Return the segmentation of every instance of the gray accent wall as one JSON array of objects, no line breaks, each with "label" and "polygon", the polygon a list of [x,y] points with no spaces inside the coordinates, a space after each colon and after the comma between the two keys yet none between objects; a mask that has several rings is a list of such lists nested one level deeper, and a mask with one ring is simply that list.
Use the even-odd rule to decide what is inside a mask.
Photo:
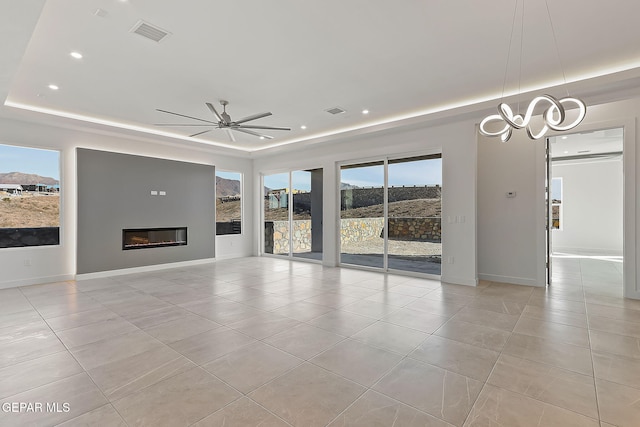
[{"label": "gray accent wall", "polygon": [[[215,251],[215,166],[78,148],[77,153],[77,273],[82,274],[168,263],[213,258]],[[122,230],[133,228],[158,228],[162,227],[187,227],[188,244],[184,246],[161,247],[135,250],[122,250]],[[151,195],[151,191],[166,192],[166,195]]]}]

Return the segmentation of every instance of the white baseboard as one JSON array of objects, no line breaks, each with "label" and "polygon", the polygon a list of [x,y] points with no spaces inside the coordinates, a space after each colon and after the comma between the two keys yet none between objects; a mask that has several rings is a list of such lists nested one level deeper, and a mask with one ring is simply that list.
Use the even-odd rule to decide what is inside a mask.
[{"label": "white baseboard", "polygon": [[445,275],[444,274],[441,278],[441,282],[443,283],[461,285],[468,286],[472,286],[474,287],[478,285],[478,279],[468,278],[463,278]]},{"label": "white baseboard", "polygon": [[216,260],[231,259],[243,258],[255,256],[254,255],[250,253],[244,254],[240,253],[236,253],[234,254],[228,254],[220,255],[216,254]]},{"label": "white baseboard", "polygon": [[17,280],[10,281],[4,282],[0,282],[0,289],[5,289],[40,284],[60,282],[65,281],[74,280],[74,274],[68,274],[66,275],[61,275],[40,277]]},{"label": "white baseboard", "polygon": [[536,281],[536,279],[528,278],[507,276],[486,274],[478,274],[478,280],[484,280],[494,282],[513,284],[520,285],[540,287],[545,287],[547,284],[541,284]]},{"label": "white baseboard", "polygon": [[83,280],[116,276],[129,274],[162,270],[199,265],[215,262],[217,258],[207,258],[203,259],[186,261],[170,263],[145,266],[122,269],[79,274],[75,276],[75,280]]}]

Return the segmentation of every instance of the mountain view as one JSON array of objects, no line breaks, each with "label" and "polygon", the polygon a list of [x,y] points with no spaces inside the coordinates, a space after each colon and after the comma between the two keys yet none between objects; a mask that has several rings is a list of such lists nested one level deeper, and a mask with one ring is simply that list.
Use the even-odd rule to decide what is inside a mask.
[{"label": "mountain view", "polygon": [[340,188],[341,190],[352,189],[356,189],[361,187],[358,187],[358,186],[343,182],[341,182],[340,184]]},{"label": "mountain view", "polygon": [[220,177],[216,176],[216,197],[235,196],[241,194],[241,184],[239,180],[233,180]]},{"label": "mountain view", "polygon": [[59,181],[53,178],[49,177],[45,177],[35,174],[29,174],[18,172],[10,172],[6,173],[0,173],[0,183],[5,184],[36,184],[55,185],[59,184]]}]

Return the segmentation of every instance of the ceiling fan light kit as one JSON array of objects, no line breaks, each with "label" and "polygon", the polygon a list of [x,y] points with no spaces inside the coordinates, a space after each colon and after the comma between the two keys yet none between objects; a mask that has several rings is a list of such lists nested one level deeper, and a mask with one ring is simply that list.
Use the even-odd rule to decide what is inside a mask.
[{"label": "ceiling fan light kit", "polygon": [[[569,96],[567,89],[567,97],[559,99],[551,95],[547,94],[536,96],[529,104],[524,115],[519,113],[515,114],[509,105],[503,102],[498,105],[498,114],[490,115],[481,120],[479,131],[483,136],[494,137],[499,136],[502,142],[507,142],[510,138],[514,129],[520,129],[525,128],[529,138],[535,140],[542,138],[550,129],[558,132],[571,130],[576,127],[582,122],[586,115],[587,106],[582,100]],[[540,103],[548,103],[549,105],[542,114],[543,125],[536,132],[532,127],[531,122],[536,106]],[[567,84],[566,78],[558,50],[556,36],[547,1],[545,0],[545,4],[559,65],[562,72],[565,88]],[[566,106],[573,106],[578,108],[577,116],[572,122],[566,123]],[[516,0],[509,44],[509,53],[510,52],[519,0]],[[521,45],[520,54],[520,64],[522,61],[522,46],[524,22],[524,0],[523,0],[520,41]],[[509,54],[507,56],[503,89],[503,98],[509,62]],[[492,130],[489,124],[493,124],[495,128]],[[501,123],[495,127],[496,122]],[[520,74],[518,85],[520,86]]]},{"label": "ceiling fan light kit", "polygon": [[226,111],[226,107],[230,103],[224,99],[219,101],[223,108],[222,113],[218,112],[212,103],[206,102],[205,104],[209,110],[216,118],[217,122],[160,109],[157,109],[157,111],[202,122],[207,124],[195,123],[167,123],[157,124],[157,126],[204,126],[212,128],[189,135],[189,137],[195,137],[203,134],[209,132],[214,129],[225,129],[232,142],[236,141],[231,131],[239,132],[259,137],[261,139],[273,139],[274,137],[258,131],[267,130],[290,131],[290,127],[277,127],[269,126],[249,125],[244,123],[273,115],[270,111],[251,115],[235,121],[231,119],[230,115]]}]

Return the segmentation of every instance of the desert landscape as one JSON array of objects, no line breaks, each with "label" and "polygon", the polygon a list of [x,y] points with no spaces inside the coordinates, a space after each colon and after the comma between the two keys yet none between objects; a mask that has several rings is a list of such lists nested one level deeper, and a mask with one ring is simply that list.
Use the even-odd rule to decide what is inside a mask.
[{"label": "desert landscape", "polygon": [[9,194],[4,192],[0,192],[0,228],[24,228],[47,227],[58,227],[60,222],[60,198],[58,193],[42,194],[33,193],[19,196]]},{"label": "desert landscape", "polygon": [[[415,199],[389,203],[388,213],[390,218],[399,217],[439,217],[441,214],[441,199]],[[340,211],[340,215],[342,219],[355,218],[376,218],[384,216],[383,207],[381,204]],[[265,203],[265,220],[288,220],[288,208],[268,209],[268,199]],[[305,220],[310,219],[310,213],[307,211],[297,211],[294,204],[293,220]],[[227,206],[224,208],[230,210],[232,206]]]}]

